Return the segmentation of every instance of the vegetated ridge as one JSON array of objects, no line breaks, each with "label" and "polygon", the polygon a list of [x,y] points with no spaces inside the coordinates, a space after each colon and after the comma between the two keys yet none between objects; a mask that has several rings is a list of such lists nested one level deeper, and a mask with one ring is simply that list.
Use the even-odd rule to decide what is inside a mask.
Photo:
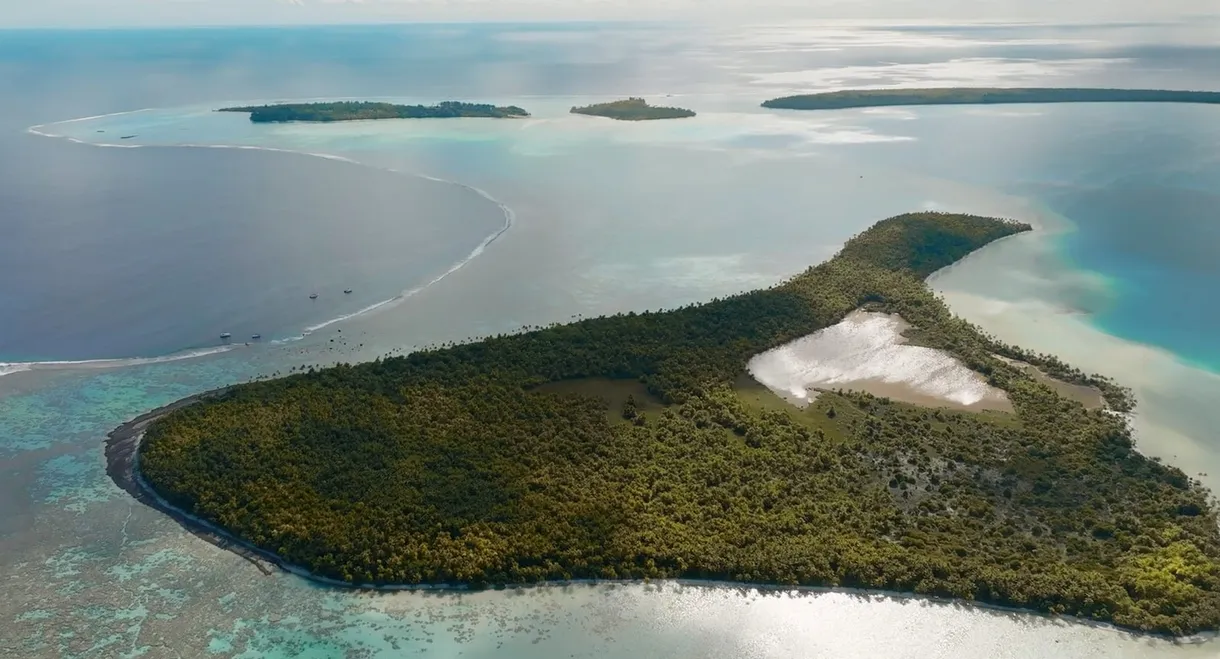
[{"label": "vegetated ridge", "polygon": [[317,103],[293,103],[223,108],[216,111],[223,112],[249,113],[252,122],[259,123],[293,122],[325,122],[390,119],[479,117],[477,118],[508,118],[529,117],[529,113],[520,107],[448,101],[431,106],[417,105],[404,105],[376,102],[341,101]]},{"label": "vegetated ridge", "polygon": [[[1105,378],[1084,375],[1056,359],[1000,343],[950,312],[922,279],[991,241],[1030,229],[1026,224],[964,215],[917,213],[886,219],[849,241],[834,258],[774,287],[667,311],[622,314],[241,385],[153,421],[139,450],[142,475],[167,501],[321,576],[358,584],[499,584],[582,578],[690,578],[787,585],[859,587],[945,596],[1115,623],[1126,628],[1175,635],[1220,627],[1220,532],[1208,492],[1181,471],[1135,452],[1126,419],[1112,411],[1131,409],[1130,393]],[[825,392],[803,411],[787,405],[742,375],[750,356],[835,323],[860,307],[899,314],[913,326],[912,341],[948,351],[1008,393],[1017,413],[971,413],[911,406],[861,393]],[[994,355],[1023,360],[1063,380],[1101,387],[1111,410],[1088,410]]]},{"label": "vegetated ridge", "polygon": [[846,90],[784,97],[765,101],[762,106],[767,108],[803,110],[836,109],[894,106],[930,105],[1053,103],[1120,102],[1198,103],[1213,104],[1220,103],[1220,92],[1119,89],[1063,88],[962,88],[883,89]]},{"label": "vegetated ridge", "polygon": [[697,116],[695,112],[686,108],[654,106],[648,104],[645,99],[637,97],[631,97],[627,99],[571,108],[570,113],[604,117],[619,120],[632,121],[686,118]]}]

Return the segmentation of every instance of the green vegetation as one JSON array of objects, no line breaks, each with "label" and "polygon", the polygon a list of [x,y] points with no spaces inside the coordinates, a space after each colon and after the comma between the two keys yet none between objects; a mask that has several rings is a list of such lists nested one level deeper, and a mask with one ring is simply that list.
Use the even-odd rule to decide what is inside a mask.
[{"label": "green vegetation", "polygon": [[498,118],[528,117],[529,113],[520,107],[447,101],[433,106],[413,105],[402,105],[373,102],[339,102],[288,104],[223,108],[217,111],[228,112],[250,113],[250,120],[257,123],[289,122],[293,121],[312,122],[327,122],[384,119],[443,118],[475,117]]},{"label": "green vegetation", "polygon": [[571,108],[570,113],[604,117],[619,120],[633,121],[671,119],[694,117],[696,113],[688,109],[673,107],[650,106],[643,98],[632,97],[628,99]]},{"label": "green vegetation", "polygon": [[[922,282],[927,275],[991,241],[1028,229],[1027,225],[973,216],[921,213],[886,219],[848,242],[838,255],[778,286],[668,311],[623,314],[233,387],[224,395],[169,413],[151,426],[140,450],[143,475],[170,502],[320,575],[360,584],[496,584],[579,578],[687,578],[883,589],[939,595],[1096,619],[1144,631],[1179,634],[1220,627],[1220,530],[1206,491],[1180,471],[1138,454],[1123,417],[1076,404],[994,354],[1015,355],[1069,381],[1088,380],[1059,361],[1000,344],[951,312]],[[977,414],[911,406],[859,393],[826,392],[805,410],[788,406],[743,375],[750,356],[838,321],[859,306],[899,314],[917,329],[919,343],[949,351],[1008,393],[1017,412]],[[1127,392],[1114,385],[1105,391],[1112,407],[1130,407]]]},{"label": "green vegetation", "polygon": [[765,101],[763,107],[779,109],[810,110],[855,108],[889,106],[984,104],[1111,102],[1199,103],[1214,104],[1220,103],[1220,92],[1192,91],[1148,90],[1069,88],[928,88],[924,89],[887,89],[849,90],[784,97]]}]

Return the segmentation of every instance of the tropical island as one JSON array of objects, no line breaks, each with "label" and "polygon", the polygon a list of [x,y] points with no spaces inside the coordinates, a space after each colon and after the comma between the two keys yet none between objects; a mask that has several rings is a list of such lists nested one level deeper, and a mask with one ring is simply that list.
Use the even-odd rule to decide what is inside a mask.
[{"label": "tropical island", "polygon": [[388,119],[455,118],[473,117],[480,118],[517,118],[530,116],[528,112],[520,107],[448,101],[431,106],[417,105],[405,105],[377,102],[342,101],[317,103],[294,103],[222,108],[217,112],[249,113],[251,121],[257,123],[302,122],[329,122]]},{"label": "tropical island", "polygon": [[[225,542],[320,579],[360,586],[437,585],[472,587],[580,579],[695,579],[789,586],[851,587],[938,596],[1101,621],[1144,632],[1179,636],[1220,627],[1220,530],[1208,491],[1184,472],[1137,453],[1124,414],[1134,404],[1129,391],[1103,377],[1087,375],[1055,358],[1004,344],[954,315],[923,279],[988,243],[1031,229],[1016,222],[965,215],[918,213],[886,219],[848,241],[835,257],[776,286],[671,310],[621,314],[446,346],[357,365],[340,365],[244,384],[185,400],[125,424],[111,438],[129,442],[125,457],[107,447],[108,471],[126,488],[193,529],[205,524]],[[1006,397],[1012,411],[971,411],[906,403],[856,390],[821,390],[803,408],[788,403],[746,375],[751,358],[844,321],[855,312],[904,319],[906,341],[948,355]],[[1051,380],[1098,392],[1106,407],[1086,406],[1051,387]]]},{"label": "tropical island", "polygon": [[846,90],[784,97],[765,101],[762,107],[777,109],[812,110],[924,105],[1004,104],[1118,102],[1163,103],[1191,103],[1220,104],[1220,92],[1122,89],[1066,88],[960,88],[951,88]]},{"label": "tropical island", "polygon": [[570,113],[577,114],[605,117],[618,120],[631,121],[672,119],[695,117],[696,113],[688,109],[673,107],[653,106],[648,104],[644,98],[631,97],[627,99],[590,105],[581,107],[572,107]]}]

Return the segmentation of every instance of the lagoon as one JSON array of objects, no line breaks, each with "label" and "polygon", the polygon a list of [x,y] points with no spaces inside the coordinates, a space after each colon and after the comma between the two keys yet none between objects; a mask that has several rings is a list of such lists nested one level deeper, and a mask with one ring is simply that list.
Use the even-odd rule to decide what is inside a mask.
[{"label": "lagoon", "polygon": [[[1210,108],[1057,108],[1038,115],[932,108],[900,113],[847,112],[799,119],[774,117],[755,108],[761,99],[792,91],[792,78],[919,80],[934,85],[963,70],[986,84],[1035,75],[1089,83],[1188,85],[1209,75],[1214,46],[1185,47],[1174,60],[1141,57],[1126,33],[1105,27],[991,34],[945,25],[937,34],[955,47],[938,49],[924,30],[864,27],[708,32],[580,26],[529,26],[246,29],[182,33],[27,34],[0,41],[7,85],[21,84],[55,103],[23,101],[4,111],[3,194],[12,200],[17,181],[44,186],[19,209],[112,172],[156,172],[140,159],[224,159],[220,169],[260,158],[256,171],[296,172],[307,156],[214,150],[101,149],[22,133],[30,125],[147,107],[162,109],[73,127],[79,139],[137,134],[123,144],[238,144],[342,155],[374,168],[423,173],[480,187],[516,211],[518,224],[468,266],[401,304],[329,327],[300,341],[178,362],[30,371],[0,377],[0,562],[11,577],[0,610],[0,647],[30,656],[173,656],[166,646],[231,656],[334,656],[350,650],[372,655],[627,656],[1026,657],[1214,657],[1215,644],[1177,645],[1031,616],[846,594],[759,596],[730,589],[629,586],[477,594],[369,596],[314,588],[287,574],[264,577],[241,560],[193,538],[111,486],[102,468],[101,439],[123,420],[191,393],[304,364],[369,358],[415,346],[606,312],[680,304],[770,283],[831,254],[843,240],[881,217],[926,207],[1010,216],[1037,222],[1042,230],[990,248],[932,279],[954,309],[1006,339],[1114,376],[1137,389],[1140,447],[1197,471],[1220,477],[1220,450],[1212,439],[1220,381],[1209,369],[1201,333],[1164,329],[1206,324],[1208,309],[1181,292],[1181,250],[1210,241],[1207,205],[1157,204],[1160,232],[1148,233],[1146,213],[1082,215],[1079,200],[1111,199],[1139,179],[1173,200],[1220,182],[1212,159],[1220,132]],[[253,127],[241,117],[207,116],[217,104],[324,97],[399,98],[405,85],[424,98],[473,96],[530,108],[537,118],[483,129],[463,122],[402,130],[375,125]],[[568,121],[567,108],[623,93],[674,96],[700,116],[667,126]],[[37,359],[145,355],[191,347],[186,340],[119,351],[30,351]],[[158,188],[167,197],[236,186],[201,164],[187,181]],[[311,159],[296,186],[331,186],[359,166]],[[468,31],[442,71],[409,65],[453,40],[454,28]],[[793,44],[847,40],[857,44],[831,56],[794,55]],[[462,194],[476,224],[501,221],[486,200]],[[592,31],[604,51],[564,50],[563,39]],[[444,258],[407,277],[385,277],[396,291],[443,269]],[[427,244],[466,255],[483,232]],[[234,43],[258,43],[260,62],[223,58]],[[142,195],[139,181],[112,175],[106,185]],[[1139,314],[1138,289],[1158,301],[1157,313]],[[663,51],[672,69],[645,67],[640,59]],[[1188,271],[1199,282],[1216,275],[1204,259]],[[167,72],[192,81],[190,88],[159,85]],[[300,76],[281,76],[283,61],[302,63]],[[1096,39],[1107,44],[1104,54],[1073,42]],[[1133,271],[1119,249],[1148,267]],[[150,222],[137,203],[126,216]],[[1059,45],[1021,45],[1036,36]],[[340,53],[326,63],[310,52]]]}]

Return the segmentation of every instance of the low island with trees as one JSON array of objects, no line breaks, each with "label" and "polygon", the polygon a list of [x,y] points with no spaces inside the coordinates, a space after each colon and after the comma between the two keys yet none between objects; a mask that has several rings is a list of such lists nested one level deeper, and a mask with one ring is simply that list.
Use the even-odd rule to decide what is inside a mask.
[{"label": "low island with trees", "polygon": [[1189,103],[1220,104],[1220,92],[1089,88],[980,88],[959,87],[951,88],[876,89],[846,90],[783,97],[765,101],[761,106],[774,109],[816,110],[900,106],[935,105],[1072,103],[1102,102],[1107,103]]},{"label": "low island with trees", "polygon": [[448,118],[518,118],[531,116],[526,110],[516,106],[497,106],[488,104],[448,101],[429,106],[357,101],[338,101],[340,102],[292,103],[221,108],[218,112],[249,113],[251,121],[257,123],[301,122],[328,122],[391,119]]},{"label": "low island with trees", "polygon": [[[919,213],[887,218],[852,239],[831,259],[773,287],[670,310],[620,314],[431,349],[357,365],[340,365],[235,386],[136,420],[138,460],[110,466],[138,470],[135,481],[187,526],[204,520],[238,543],[312,576],[358,586],[433,585],[480,587],[556,580],[678,578],[792,586],[850,587],[923,594],[1090,619],[1150,633],[1181,635],[1220,628],[1220,529],[1208,491],[1181,471],[1137,452],[1124,414],[1133,404],[1128,391],[1103,377],[1086,375],[1053,357],[1006,345],[955,316],[923,279],[992,241],[1028,230],[1028,224],[966,215]],[[751,356],[838,322],[856,308],[898,314],[910,324],[909,341],[948,352],[1007,394],[1015,412],[971,412],[912,405],[851,391],[824,391],[804,409],[788,404],[745,375]],[[1062,395],[1018,364],[1103,391],[1109,409],[1090,409]]]},{"label": "low island with trees", "polygon": [[687,118],[696,116],[696,112],[684,108],[657,106],[649,105],[644,98],[632,97],[627,99],[601,103],[580,107],[572,107],[570,113],[604,117],[618,120],[635,121]]}]

